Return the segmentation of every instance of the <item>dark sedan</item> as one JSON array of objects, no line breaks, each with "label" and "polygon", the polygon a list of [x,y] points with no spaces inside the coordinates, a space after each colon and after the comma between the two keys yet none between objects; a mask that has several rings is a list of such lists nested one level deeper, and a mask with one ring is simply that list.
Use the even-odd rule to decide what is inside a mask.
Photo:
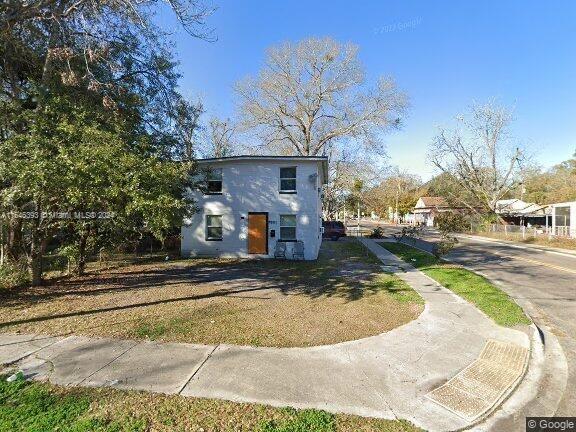
[{"label": "dark sedan", "polygon": [[340,237],[346,237],[346,230],[343,222],[337,221],[323,221],[322,225],[323,225],[324,230],[323,234],[323,238],[328,238],[336,242]]}]

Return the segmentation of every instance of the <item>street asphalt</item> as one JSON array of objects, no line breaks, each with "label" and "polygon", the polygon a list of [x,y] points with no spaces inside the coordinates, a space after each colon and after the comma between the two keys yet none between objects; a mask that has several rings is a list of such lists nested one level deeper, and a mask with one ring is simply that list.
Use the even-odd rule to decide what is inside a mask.
[{"label": "street asphalt", "polygon": [[[517,247],[513,245],[476,238],[460,238],[458,244],[447,258],[480,273],[496,283],[528,311],[536,325],[549,329],[557,338],[561,345],[568,364],[568,377],[565,391],[556,410],[556,416],[576,416],[576,256],[551,252],[547,252],[526,246]],[[423,234],[422,241],[433,242],[439,240],[439,235],[430,229]],[[400,231],[399,227],[383,226],[387,234]],[[427,242],[419,242],[418,246],[427,249]]]},{"label": "street asphalt", "polygon": [[520,249],[504,244],[466,238],[462,239],[449,258],[483,274],[500,285],[519,303],[526,302],[532,305],[530,313],[536,324],[548,327],[558,339],[562,347],[568,363],[569,372],[566,390],[556,412],[557,416],[576,416],[576,256],[568,256],[528,249]]}]

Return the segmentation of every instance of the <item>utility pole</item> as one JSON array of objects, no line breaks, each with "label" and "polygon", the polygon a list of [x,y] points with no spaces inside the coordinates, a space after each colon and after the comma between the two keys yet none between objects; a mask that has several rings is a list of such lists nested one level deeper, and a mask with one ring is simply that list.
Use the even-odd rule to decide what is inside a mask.
[{"label": "utility pole", "polygon": [[360,200],[358,200],[357,211],[357,233],[359,236],[360,232]]},{"label": "utility pole", "polygon": [[395,213],[394,217],[396,225],[397,224],[399,224],[399,218],[398,209],[399,203],[400,187],[400,183],[399,179],[398,179],[396,195],[395,206]]}]

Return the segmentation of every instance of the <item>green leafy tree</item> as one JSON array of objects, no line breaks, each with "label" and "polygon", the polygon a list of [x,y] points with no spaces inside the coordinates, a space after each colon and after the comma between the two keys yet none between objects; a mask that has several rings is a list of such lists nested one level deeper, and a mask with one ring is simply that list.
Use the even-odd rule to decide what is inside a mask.
[{"label": "green leafy tree", "polygon": [[529,201],[544,204],[559,202],[563,202],[576,200],[576,153],[572,158],[562,162],[545,171],[540,167],[533,167],[525,172],[521,187],[523,190],[516,191],[516,196],[520,196],[522,192],[525,199]]},{"label": "green leafy tree", "polygon": [[367,206],[376,213],[382,215],[388,215],[388,211],[391,207],[398,216],[404,215],[412,211],[418,199],[418,190],[422,182],[419,177],[400,170],[396,168],[376,186],[370,189],[365,195]]},{"label": "green leafy tree", "polygon": [[[0,203],[3,211],[2,231],[11,260],[26,256],[34,284],[40,283],[42,274],[42,257],[48,245],[56,235],[60,242],[74,242],[78,251],[78,271],[83,272],[86,249],[102,243],[113,243],[146,230],[161,239],[190,206],[184,196],[190,165],[176,161],[191,160],[193,153],[191,138],[202,110],[200,105],[188,102],[177,91],[178,73],[163,32],[153,25],[152,18],[159,0],[130,1],[98,0],[88,2],[81,0],[8,1],[0,5]],[[211,11],[195,0],[174,0],[169,5],[187,32],[196,37],[209,37],[203,22]],[[95,211],[115,216],[107,219],[97,220],[90,216]],[[61,216],[66,213],[88,216],[67,218]]]},{"label": "green leafy tree", "polygon": [[114,114],[94,107],[85,101],[77,103],[62,95],[47,101],[41,111],[32,111],[35,119],[28,133],[15,135],[2,144],[0,158],[0,175],[11,185],[2,190],[3,203],[27,203],[21,215],[15,216],[22,218],[25,242],[33,283],[40,283],[42,268],[42,256],[49,241],[56,232],[66,232],[69,240],[75,242],[78,252],[77,269],[80,274],[84,271],[88,243],[97,246],[101,244],[112,244],[133,234],[147,230],[160,239],[185,216],[191,207],[185,193],[190,164],[162,159],[157,155],[148,134],[136,135],[117,118],[113,123]]}]

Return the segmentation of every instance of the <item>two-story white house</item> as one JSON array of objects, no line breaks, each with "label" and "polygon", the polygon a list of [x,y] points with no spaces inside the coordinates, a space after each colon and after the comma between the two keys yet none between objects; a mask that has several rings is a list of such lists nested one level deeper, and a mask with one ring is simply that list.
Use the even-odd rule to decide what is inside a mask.
[{"label": "two-story white house", "polygon": [[312,260],[317,258],[322,239],[322,187],[327,181],[327,157],[281,156],[234,156],[197,160],[204,181],[199,182],[204,186],[190,192],[196,203],[197,211],[190,220],[185,220],[181,230],[181,251],[183,256],[250,257],[269,258],[274,257],[277,242],[284,242],[287,259],[292,258],[296,241],[304,246],[304,259]]}]

